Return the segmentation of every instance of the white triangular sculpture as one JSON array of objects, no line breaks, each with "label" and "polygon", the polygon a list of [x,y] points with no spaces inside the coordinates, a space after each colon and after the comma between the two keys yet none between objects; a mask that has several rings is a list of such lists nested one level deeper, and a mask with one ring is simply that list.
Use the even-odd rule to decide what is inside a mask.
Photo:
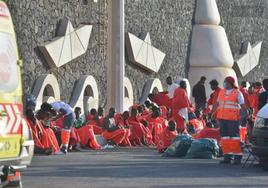
[{"label": "white triangular sculpture", "polygon": [[235,63],[235,67],[234,67],[241,76],[245,76],[247,74],[256,67],[259,63],[260,54],[262,45],[262,42],[259,42],[253,45],[253,48],[249,42],[247,42],[244,51],[242,51],[242,55],[241,55],[236,59]]},{"label": "white triangular sculpture", "polygon": [[203,2],[202,3],[198,2],[197,1],[198,5],[196,6],[195,19],[195,24],[200,24],[215,25],[219,25],[221,20],[217,5],[215,1],[216,0],[203,0]]},{"label": "white triangular sculpture", "polygon": [[87,50],[88,44],[92,29],[92,25],[85,25],[81,26],[76,29],[74,29],[70,21],[68,20],[62,20],[60,24],[59,29],[57,33],[57,37],[50,41],[39,47],[45,58],[50,67],[59,67],[69,62],[85,53]]},{"label": "white triangular sculpture", "polygon": [[149,71],[156,72],[158,72],[162,64],[165,57],[165,53],[164,53],[158,49],[153,46],[152,47],[150,35],[148,32],[144,40],[142,40],[134,35],[130,33],[126,33],[126,45],[128,54],[130,61],[134,63],[139,66],[140,66]]},{"label": "white triangular sculpture", "polygon": [[211,91],[209,83],[212,79],[216,79],[220,84],[220,87],[226,76],[233,76],[237,80],[236,74],[232,68],[234,63],[233,57],[231,51],[227,37],[225,31],[223,27],[219,26],[220,18],[216,2],[215,0],[196,0],[196,6],[195,25],[193,26],[192,41],[191,39],[190,57],[189,82],[192,87],[199,81],[201,76],[205,76],[207,79],[206,86],[205,84],[207,99],[210,95]]}]

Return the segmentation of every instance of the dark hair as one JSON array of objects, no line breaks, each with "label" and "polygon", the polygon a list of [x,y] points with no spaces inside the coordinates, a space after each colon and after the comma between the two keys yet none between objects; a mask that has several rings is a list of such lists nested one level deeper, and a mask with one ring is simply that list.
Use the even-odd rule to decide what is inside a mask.
[{"label": "dark hair", "polygon": [[260,87],[262,86],[261,82],[255,82],[255,86]]},{"label": "dark hair", "polygon": [[41,109],[45,111],[49,111],[53,110],[53,109],[52,105],[46,102],[45,102],[41,105]]},{"label": "dark hair", "polygon": [[268,87],[268,79],[264,79],[262,82],[263,84],[263,86],[267,91]]},{"label": "dark hair", "polygon": [[182,80],[181,80],[179,84],[182,89],[184,86],[187,86],[186,81]]},{"label": "dark hair", "polygon": [[205,75],[204,77],[203,75],[200,79],[200,81],[205,81],[206,79]]},{"label": "dark hair", "polygon": [[74,111],[76,112],[77,111],[81,111],[81,108],[79,107],[75,107]]},{"label": "dark hair", "polygon": [[214,86],[218,86],[219,84],[217,80],[215,79],[214,79],[210,81],[209,84]]},{"label": "dark hair", "polygon": [[149,108],[151,106],[151,102],[148,100],[146,101],[144,102],[146,103],[144,103],[147,108]]},{"label": "dark hair", "polygon": [[102,116],[104,112],[104,109],[102,107],[98,107],[98,110],[97,111],[99,116]]},{"label": "dark hair", "polygon": [[170,120],[168,123],[168,129],[171,131],[175,131],[176,129],[176,122],[174,120]]},{"label": "dark hair", "polygon": [[94,108],[93,107],[90,111],[91,116],[92,115],[96,115],[97,114],[97,110]]}]

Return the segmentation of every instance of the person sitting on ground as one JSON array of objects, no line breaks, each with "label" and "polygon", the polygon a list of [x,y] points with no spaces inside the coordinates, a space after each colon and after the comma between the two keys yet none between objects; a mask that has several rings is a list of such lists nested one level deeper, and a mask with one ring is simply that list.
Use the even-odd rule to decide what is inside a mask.
[{"label": "person sitting on ground", "polygon": [[115,109],[116,108],[110,108],[109,111],[108,115],[104,118],[104,123],[103,128],[104,126],[104,131],[102,134],[103,137],[107,140],[111,142],[116,145],[129,146],[131,146],[131,144],[128,137],[129,137],[129,131],[128,131],[125,129],[121,128],[117,125],[116,125],[114,117],[116,112]]},{"label": "person sitting on ground", "polygon": [[66,154],[68,152],[68,148],[70,139],[71,129],[73,127],[74,119],[74,113],[72,109],[68,104],[61,101],[57,101],[50,104],[46,102],[41,105],[41,110],[43,110],[52,114],[55,115],[54,119],[56,121],[58,119],[62,118],[61,141],[61,151]]},{"label": "person sitting on ground", "polygon": [[154,144],[157,145],[158,139],[158,134],[162,131],[164,127],[163,126],[163,121],[160,117],[161,113],[159,108],[155,107],[154,108],[152,114],[147,119],[148,123],[148,127],[152,135],[153,141]]},{"label": "person sitting on ground", "polygon": [[81,108],[79,107],[75,107],[74,114],[75,112],[75,116],[74,127],[78,129],[79,128],[83,126],[84,125],[84,121],[82,117],[81,116]]},{"label": "person sitting on ground", "polygon": [[221,139],[220,132],[219,128],[214,128],[214,125],[210,122],[209,121],[206,125],[206,127],[197,134],[192,136],[194,137],[193,138],[197,139],[206,138],[211,138],[216,139],[219,144]]},{"label": "person sitting on ground", "polygon": [[198,110],[196,110],[195,113],[196,118],[202,123],[202,127],[205,128],[206,126],[206,122],[203,118],[203,113]]},{"label": "person sitting on ground", "polygon": [[90,148],[94,150],[98,150],[102,148],[101,147],[98,143],[95,136],[92,126],[86,123],[82,120],[81,113],[81,109],[80,107],[76,107],[75,110],[75,116],[76,116],[74,124],[75,128],[76,131],[79,137],[79,143],[73,148],[79,150],[79,146],[81,146],[83,148]]},{"label": "person sitting on ground", "polygon": [[94,133],[94,134],[98,135],[102,134],[103,130],[103,124],[104,118],[101,116],[98,115],[102,113],[98,113],[96,109],[94,108],[93,107],[90,111],[89,115],[86,116],[86,124],[90,126],[92,126]]},{"label": "person sitting on ground", "polygon": [[148,98],[153,102],[157,104],[159,106],[167,106],[165,107],[170,108],[171,104],[171,100],[166,92],[157,92],[159,91],[155,92],[154,94],[149,94]]},{"label": "person sitting on ground", "polygon": [[26,112],[26,120],[30,128],[31,128],[34,142],[34,153],[37,154],[44,154],[49,155],[53,153],[53,152],[57,152],[59,151],[59,147],[56,141],[55,147],[56,146],[57,147],[53,148],[54,144],[49,141],[53,140],[54,139],[50,139],[40,121],[36,119],[34,112],[32,109],[27,109]]},{"label": "person sitting on ground", "polygon": [[138,118],[138,110],[134,108],[132,108],[131,111],[131,115],[128,119],[129,127],[130,125],[131,133],[132,133],[129,139],[133,146],[138,145],[140,146],[145,145],[150,141],[146,140],[148,137],[151,138],[151,135],[147,135],[145,134],[150,134],[150,131],[148,131],[147,132],[146,127],[145,128]]},{"label": "person sitting on ground", "polygon": [[157,143],[157,148],[159,152],[159,153],[163,153],[172,143],[172,141],[176,138],[177,134],[176,127],[176,122],[174,120],[170,120],[168,123],[168,127],[166,127],[163,131],[159,133],[158,139],[159,139]]}]

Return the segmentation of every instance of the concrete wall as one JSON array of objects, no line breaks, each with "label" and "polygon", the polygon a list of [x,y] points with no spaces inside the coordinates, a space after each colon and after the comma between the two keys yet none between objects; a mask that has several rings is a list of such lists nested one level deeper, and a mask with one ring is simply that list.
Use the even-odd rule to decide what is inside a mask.
[{"label": "concrete wall", "polygon": [[[99,93],[106,93],[106,67],[107,55],[106,51],[107,37],[107,12],[105,4],[105,0],[98,0],[98,4],[91,0],[12,0],[8,0],[7,3],[10,9],[15,27],[20,55],[24,62],[23,70],[24,72],[23,76],[24,92],[26,94],[30,94],[35,80],[42,74],[52,73],[56,76],[60,86],[62,100],[69,102],[76,80],[79,79],[80,75],[93,75],[97,81]],[[37,48],[40,45],[54,38],[57,30],[57,26],[60,20],[66,16],[72,23],[75,28],[80,24],[84,22],[94,25],[89,43],[88,49],[86,53],[58,69],[50,69]],[[105,95],[100,95],[100,104],[105,103]]]},{"label": "concrete wall", "polygon": [[221,25],[225,27],[234,58],[239,54],[241,47],[241,43],[244,41],[248,41],[252,44],[258,41],[263,41],[261,52],[260,60],[260,64],[251,72],[243,78],[239,78],[239,80],[257,81],[261,81],[263,78],[268,77],[268,57],[267,53],[268,47],[268,40],[267,36],[268,34],[268,24],[267,20],[268,18],[268,1],[266,0],[217,0],[219,11],[221,15],[222,20]]},{"label": "concrete wall", "polygon": [[150,73],[142,71],[140,68],[131,64],[126,56],[126,75],[130,80],[133,86],[135,98],[136,102],[141,94],[144,82],[150,78],[159,78],[166,89],[165,78],[170,75],[175,78],[179,78],[187,76],[188,52],[189,43],[192,27],[192,21],[195,4],[195,0],[150,0],[152,1],[144,0],[126,0],[125,9],[125,28],[126,32],[130,32],[137,36],[142,32],[150,32],[152,45],[164,52],[166,56],[162,65],[158,73]]}]

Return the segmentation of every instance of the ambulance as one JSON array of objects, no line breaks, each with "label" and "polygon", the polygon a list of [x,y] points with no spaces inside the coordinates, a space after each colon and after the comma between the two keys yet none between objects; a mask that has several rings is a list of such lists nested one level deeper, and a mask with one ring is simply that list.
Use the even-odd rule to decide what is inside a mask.
[{"label": "ambulance", "polygon": [[15,32],[14,29],[11,15],[7,6],[4,2],[0,0],[0,165],[1,183],[0,187],[22,187],[20,177],[20,171],[30,164],[33,154],[34,146],[31,131],[23,117],[22,88],[22,62],[19,58]]}]

